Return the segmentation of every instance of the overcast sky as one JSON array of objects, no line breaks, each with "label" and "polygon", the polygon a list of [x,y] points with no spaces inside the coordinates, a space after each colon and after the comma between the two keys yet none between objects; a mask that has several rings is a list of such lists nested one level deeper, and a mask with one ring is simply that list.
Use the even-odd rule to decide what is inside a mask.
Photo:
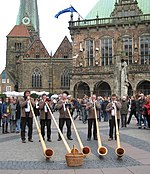
[{"label": "overcast sky", "polygon": [[[70,36],[68,28],[68,22],[70,19],[70,13],[67,13],[60,15],[58,19],[54,17],[56,13],[66,8],[70,7],[70,4],[79,12],[81,16],[85,17],[92,8],[98,1],[99,0],[37,0],[38,2],[38,8],[40,23],[40,37],[44,45],[48,51],[50,54],[50,52],[54,53],[65,36],[67,36],[70,41]],[[5,67],[6,61],[6,37],[14,26],[15,26],[19,9],[20,1],[21,0],[5,0],[1,2],[0,9],[0,23],[1,21],[0,30],[0,74]],[[74,12],[74,19],[78,19],[78,15]]]}]

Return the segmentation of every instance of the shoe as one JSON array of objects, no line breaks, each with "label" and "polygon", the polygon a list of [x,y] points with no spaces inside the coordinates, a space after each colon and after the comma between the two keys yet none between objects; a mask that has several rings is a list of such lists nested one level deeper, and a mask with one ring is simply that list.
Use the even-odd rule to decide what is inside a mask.
[{"label": "shoe", "polygon": [[61,141],[63,139],[59,138],[58,137],[57,141]]},{"label": "shoe", "polygon": [[70,136],[68,139],[69,140],[73,140]]},{"label": "shoe", "polygon": [[112,138],[108,138],[108,141],[112,141],[113,139]]},{"label": "shoe", "polygon": [[22,143],[26,143],[26,140],[22,140]]},{"label": "shoe", "polygon": [[96,138],[94,138],[94,140],[99,140]]},{"label": "shoe", "polygon": [[140,127],[139,125],[138,129],[142,129],[141,125]]},{"label": "shoe", "polygon": [[29,142],[33,142],[33,140],[32,139],[28,139]]},{"label": "shoe", "polygon": [[87,138],[87,141],[91,141],[91,138]]},{"label": "shoe", "polygon": [[48,142],[52,142],[52,140],[51,139],[47,139]]}]

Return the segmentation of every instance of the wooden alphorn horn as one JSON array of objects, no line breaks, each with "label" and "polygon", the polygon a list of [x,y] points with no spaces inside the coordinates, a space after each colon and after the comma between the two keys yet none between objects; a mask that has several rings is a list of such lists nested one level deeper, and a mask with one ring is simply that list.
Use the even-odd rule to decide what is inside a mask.
[{"label": "wooden alphorn horn", "polygon": [[87,146],[83,146],[82,141],[81,143],[81,139],[79,135],[74,122],[70,113],[69,109],[67,108],[66,108],[72,123],[76,136],[78,141],[83,154],[86,156],[87,156],[91,153],[91,149]]},{"label": "wooden alphorn horn", "polygon": [[46,105],[50,113],[56,127],[57,128],[63,142],[68,153],[71,153],[71,150],[69,146],[62,133],[56,121],[55,117],[54,117],[50,108],[46,102]]},{"label": "wooden alphorn horn", "polygon": [[40,140],[43,150],[43,153],[47,160],[51,158],[52,157],[54,153],[52,149],[48,148],[50,149],[46,148],[46,146],[42,136],[41,131],[40,129],[35,115],[34,112],[31,102],[32,101],[29,102],[30,106],[33,116],[37,130]]},{"label": "wooden alphorn horn", "polygon": [[108,151],[106,147],[102,146],[100,134],[98,121],[97,118],[96,105],[94,101],[94,110],[96,123],[97,133],[98,145],[98,149],[97,150],[98,154],[102,157],[106,155]]},{"label": "wooden alphorn horn", "polygon": [[119,158],[120,158],[124,155],[125,151],[125,149],[121,147],[120,140],[119,132],[117,118],[117,110],[115,105],[114,109],[115,113],[115,117],[116,131],[116,135],[117,147],[115,151],[115,152],[118,157]]}]

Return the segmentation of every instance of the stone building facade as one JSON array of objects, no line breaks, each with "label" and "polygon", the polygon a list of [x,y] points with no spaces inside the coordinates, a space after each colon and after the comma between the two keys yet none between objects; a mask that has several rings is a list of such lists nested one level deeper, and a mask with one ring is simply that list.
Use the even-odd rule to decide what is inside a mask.
[{"label": "stone building facade", "polygon": [[[104,95],[108,96],[112,93],[115,93],[120,96],[127,95],[134,95],[139,92],[143,92],[146,94],[150,94],[150,7],[150,2],[146,1],[142,2],[142,6],[140,0],[122,0],[118,1],[116,0],[102,2],[100,0],[87,16],[90,19],[83,20],[73,21],[73,14],[69,23],[70,32],[73,42],[73,68],[70,88],[73,95],[77,97],[81,97],[85,94],[90,95],[93,93],[104,96]],[[122,81],[123,64],[127,63],[126,72],[126,80]],[[111,7],[113,11],[109,11]],[[113,7],[111,6],[113,2]]]},{"label": "stone building facade", "polygon": [[48,91],[51,93],[60,93],[65,91],[76,97],[83,97],[84,93],[89,96],[94,93],[103,96],[108,96],[115,92],[119,96],[135,94],[139,92],[150,93],[150,7],[150,1],[144,0],[99,0],[93,9],[92,9],[84,20],[79,19],[74,22],[72,13],[69,23],[69,27],[72,43],[65,37],[53,56],[49,54],[39,37],[39,21],[37,5],[37,1],[25,0],[20,0],[20,8],[17,20],[17,23],[7,36],[7,45],[6,66],[5,70],[12,84],[14,84],[14,89],[20,91],[24,91],[27,89],[34,91]]}]

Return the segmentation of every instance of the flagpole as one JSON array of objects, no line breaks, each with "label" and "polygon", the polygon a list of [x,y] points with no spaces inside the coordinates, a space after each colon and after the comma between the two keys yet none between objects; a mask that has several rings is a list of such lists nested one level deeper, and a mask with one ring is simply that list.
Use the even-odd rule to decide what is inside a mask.
[{"label": "flagpole", "polygon": [[[84,20],[86,20],[79,14],[78,10],[77,13],[79,16],[80,17]],[[75,9],[71,4],[69,5]]]}]

